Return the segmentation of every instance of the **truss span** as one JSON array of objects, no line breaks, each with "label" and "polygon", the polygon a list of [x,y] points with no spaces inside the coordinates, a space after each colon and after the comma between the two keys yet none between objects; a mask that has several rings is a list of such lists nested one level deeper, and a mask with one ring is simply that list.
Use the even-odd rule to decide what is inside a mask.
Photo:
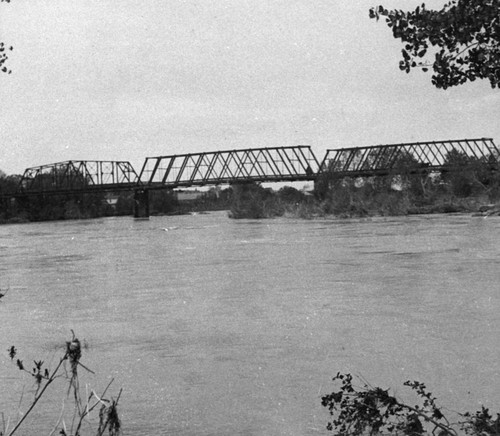
[{"label": "truss span", "polygon": [[251,182],[267,182],[313,180],[316,176],[319,169],[319,163],[312,151],[310,146],[292,146],[286,147],[247,149],[152,157],[147,157],[140,173],[139,180],[142,186],[151,188],[191,186],[197,185]]},{"label": "truss span", "polygon": [[26,169],[20,181],[20,191],[28,193],[62,193],[84,191],[122,189],[127,189],[136,186],[138,177],[134,169],[130,163],[126,161],[66,161]]},{"label": "truss span", "polygon": [[321,172],[327,172],[342,177],[357,177],[404,173],[409,172],[413,173],[437,171],[459,171],[467,165],[485,164],[497,167],[500,161],[500,150],[489,137],[479,139],[472,139],[408,143],[328,150],[321,165]]}]

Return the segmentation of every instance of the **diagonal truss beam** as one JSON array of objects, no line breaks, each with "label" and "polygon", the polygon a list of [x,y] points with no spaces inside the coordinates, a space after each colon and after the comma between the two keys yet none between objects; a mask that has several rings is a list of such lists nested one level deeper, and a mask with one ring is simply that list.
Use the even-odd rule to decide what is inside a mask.
[{"label": "diagonal truss beam", "polygon": [[347,148],[328,150],[320,166],[320,172],[330,172],[340,176],[354,177],[404,173],[409,172],[413,173],[439,171],[455,171],[463,169],[465,165],[483,164],[498,167],[500,163],[500,149],[496,146],[491,138],[481,138],[479,139],[469,139],[396,144]]},{"label": "diagonal truss beam", "polygon": [[269,182],[284,181],[313,180],[319,169],[319,163],[312,151],[310,146],[295,146],[291,147],[259,148],[210,152],[152,157],[147,157],[139,176],[139,183],[146,187],[172,187],[245,182],[254,181]]}]

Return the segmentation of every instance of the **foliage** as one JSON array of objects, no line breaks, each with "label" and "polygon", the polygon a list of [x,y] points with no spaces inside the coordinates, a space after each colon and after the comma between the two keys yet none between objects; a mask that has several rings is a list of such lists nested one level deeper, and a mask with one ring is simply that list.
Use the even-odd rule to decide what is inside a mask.
[{"label": "foliage", "polygon": [[92,389],[87,398],[82,398],[80,393],[78,371],[80,367],[90,372],[94,373],[81,363],[82,353],[82,345],[78,338],[73,334],[72,338],[66,342],[64,353],[53,370],[46,366],[43,360],[34,360],[32,369],[19,358],[15,345],[8,348],[9,357],[19,370],[26,373],[34,379],[36,389],[33,398],[26,411],[21,414],[21,418],[10,430],[4,421],[4,428],[0,431],[0,435],[11,436],[18,432],[28,417],[43,397],[50,385],[60,378],[65,378],[68,382],[68,396],[72,394],[74,408],[70,415],[70,423],[69,428],[63,418],[58,421],[56,427],[60,427],[59,435],[68,436],[83,436],[82,429],[84,424],[91,429],[91,417],[97,413],[92,413],[98,410],[98,428],[94,433],[98,436],[102,436],[106,430],[110,436],[119,436],[121,432],[121,424],[117,411],[118,402],[121,395],[121,389],[116,400],[104,398],[112,382],[112,380],[102,393],[98,394]]},{"label": "foliage", "polygon": [[178,204],[177,198],[172,190],[161,190],[159,191],[150,191],[149,195],[150,207],[152,214],[160,214],[171,213],[174,211]]},{"label": "foliage", "polygon": [[393,36],[404,44],[402,51],[402,59],[399,64],[400,69],[409,73],[411,69],[420,68],[426,72],[431,66],[433,70],[432,85],[444,89],[478,79],[487,79],[493,88],[500,87],[500,0],[452,0],[440,10],[427,9],[424,3],[413,11],[389,10],[381,6],[371,8],[369,12],[370,18],[378,19],[384,17],[387,24],[392,30]]},{"label": "foliage", "polygon": [[15,193],[18,187],[21,176],[19,175],[7,175],[0,170],[0,194],[11,194]]},{"label": "foliage", "polygon": [[392,188],[394,181],[392,176],[351,179],[349,178],[333,178],[330,183],[327,193],[323,196],[321,203],[322,209],[325,214],[339,216],[344,218],[353,217],[361,217],[377,215],[385,216],[398,215],[407,215],[410,204],[410,198],[407,190],[396,190]]},{"label": "foliage", "polygon": [[[13,218],[21,218],[26,221],[36,221],[91,218],[110,215],[112,211],[106,201],[105,194],[100,192],[45,195],[31,196],[24,196],[19,194],[19,186],[22,176],[18,175],[6,175],[0,172],[0,196],[2,200],[0,211],[0,220],[13,220]],[[51,183],[51,176],[44,174],[36,177],[35,182],[40,185]],[[76,173],[74,183],[82,187],[85,182],[80,180]]]},{"label": "foliage", "polygon": [[105,215],[109,215],[108,210],[109,207],[106,202],[103,193],[93,193],[91,194],[78,194],[44,195],[27,197],[23,200],[18,200],[19,208],[23,211],[30,221],[43,221],[73,219],[79,219],[94,218]]},{"label": "foliage", "polygon": [[230,210],[230,216],[237,219],[242,218],[257,219],[280,215],[283,211],[272,210],[269,206],[273,205],[270,201],[272,197],[272,192],[255,183],[248,183],[233,185],[233,199]]},{"label": "foliage", "polygon": [[398,399],[387,390],[377,387],[373,387],[364,382],[362,387],[354,386],[352,374],[337,374],[333,379],[339,389],[322,397],[322,405],[327,408],[333,420],[326,425],[328,430],[342,436],[354,436],[382,434],[395,434],[411,436],[424,435],[457,435],[459,430],[475,436],[500,435],[500,414],[494,419],[484,407],[473,415],[469,413],[458,414],[458,421],[451,423],[443,413],[443,408],[438,406],[436,399],[423,383],[416,381],[408,381],[403,384],[410,388],[417,398],[417,404],[410,405]]},{"label": "foliage", "polygon": [[463,152],[453,149],[446,155],[445,167],[441,172],[441,180],[448,185],[452,194],[461,197],[466,197],[477,194],[482,191],[486,192],[493,201],[496,197],[500,181],[500,177],[496,162],[490,162],[495,159],[491,155],[489,159],[479,158],[475,158],[468,156]]},{"label": "foliage", "polygon": [[270,189],[265,189],[260,185],[253,183],[242,184],[233,185],[232,190],[233,190],[232,199],[230,210],[230,217],[235,218],[248,218],[253,219],[279,217],[285,215],[293,215],[307,218],[318,212],[312,203],[312,199],[308,197],[303,193],[292,187],[283,187],[277,193]]},{"label": "foliage", "polygon": [[120,216],[127,215],[131,215],[134,210],[134,192],[121,192],[118,196],[117,201],[115,207],[115,214]]},{"label": "foliage", "polygon": [[[6,46],[4,42],[0,42],[0,71],[4,73],[11,74],[11,70],[5,66],[5,64],[8,59],[8,52],[13,50],[13,46]],[[3,2],[10,3],[10,0],[0,0],[0,2]]]}]

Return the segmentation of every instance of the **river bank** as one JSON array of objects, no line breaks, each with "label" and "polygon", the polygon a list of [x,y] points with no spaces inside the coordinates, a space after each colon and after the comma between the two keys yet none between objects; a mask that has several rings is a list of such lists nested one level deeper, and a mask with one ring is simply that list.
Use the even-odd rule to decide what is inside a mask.
[{"label": "river bank", "polygon": [[[248,198],[243,201],[234,201],[224,207],[215,203],[213,209],[204,204],[199,205],[193,204],[179,207],[167,212],[154,211],[150,216],[172,216],[196,214],[201,214],[216,210],[227,210],[228,216],[233,219],[270,219],[280,217],[296,219],[340,219],[385,216],[398,216],[461,213],[467,213],[477,216],[500,216],[500,202],[491,203],[488,198],[481,197],[465,198],[443,198],[431,204],[415,204],[397,194],[374,197],[368,201],[364,198],[362,201],[351,199],[348,204],[339,204],[328,202],[321,202],[309,195],[304,195],[298,191],[293,201],[285,200],[275,193],[267,192],[264,198]],[[62,216],[45,219],[30,220],[26,214],[5,218],[0,216],[0,225],[31,223],[29,222],[93,219],[112,216],[116,216],[110,213],[101,215],[89,216],[84,215]],[[118,216],[131,215],[121,212]]]},{"label": "river bank", "polygon": [[457,196],[442,187],[438,190],[417,194],[408,189],[400,190],[380,186],[375,189],[371,185],[359,187],[351,185],[338,185],[322,195],[302,192],[289,188],[275,192],[264,189],[257,185],[244,185],[234,189],[230,210],[230,218],[264,218],[285,217],[309,219],[320,218],[356,218],[382,216],[399,216],[429,214],[464,213],[491,215],[498,215],[500,211],[500,201],[486,192],[476,191],[467,196]]}]

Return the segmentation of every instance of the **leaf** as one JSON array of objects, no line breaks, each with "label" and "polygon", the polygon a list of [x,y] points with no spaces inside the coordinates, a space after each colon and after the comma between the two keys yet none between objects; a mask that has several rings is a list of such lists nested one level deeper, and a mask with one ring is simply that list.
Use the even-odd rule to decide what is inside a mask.
[{"label": "leaf", "polygon": [[12,361],[13,359],[16,355],[17,354],[17,350],[16,350],[15,346],[12,346],[8,349],[9,353],[9,357],[10,357]]},{"label": "leaf", "polygon": [[434,408],[432,416],[437,419],[442,419],[444,417],[440,410],[436,408]]}]

